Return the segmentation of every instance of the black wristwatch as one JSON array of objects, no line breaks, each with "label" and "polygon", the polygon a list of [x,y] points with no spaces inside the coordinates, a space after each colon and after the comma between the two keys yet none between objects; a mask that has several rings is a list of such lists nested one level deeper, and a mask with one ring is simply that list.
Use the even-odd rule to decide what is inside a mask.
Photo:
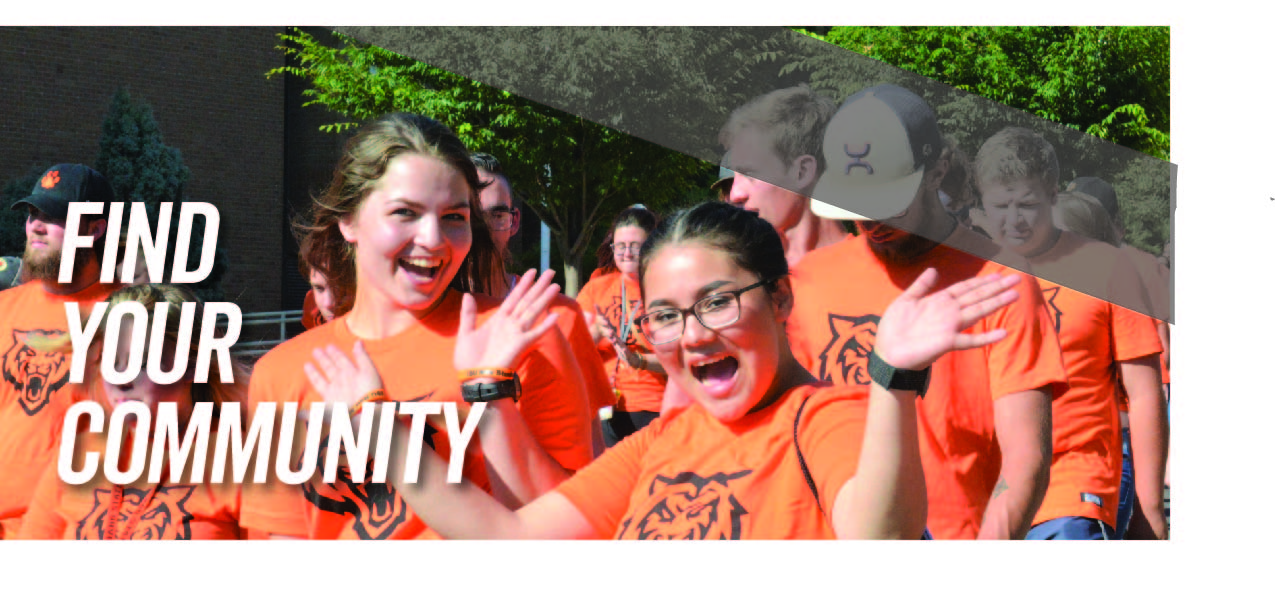
[{"label": "black wristwatch", "polygon": [[868,355],[868,373],[872,380],[890,390],[899,390],[916,391],[918,398],[922,398],[927,390],[930,377],[930,368],[928,367],[923,370],[906,370],[893,367],[879,357],[874,350]]},{"label": "black wristwatch", "polygon": [[468,384],[462,384],[461,388],[463,400],[469,403],[490,402],[511,397],[516,403],[519,399],[521,394],[521,384],[516,374],[513,378],[490,383]]}]

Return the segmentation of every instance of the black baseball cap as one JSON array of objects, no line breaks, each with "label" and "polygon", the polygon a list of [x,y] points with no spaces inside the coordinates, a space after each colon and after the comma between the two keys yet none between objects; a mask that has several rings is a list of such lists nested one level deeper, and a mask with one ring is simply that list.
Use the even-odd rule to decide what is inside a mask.
[{"label": "black baseball cap", "polygon": [[113,192],[107,180],[102,174],[87,166],[80,164],[57,164],[47,170],[34,187],[31,195],[14,203],[11,209],[17,209],[25,205],[33,206],[51,218],[66,219],[70,202],[114,202]]}]

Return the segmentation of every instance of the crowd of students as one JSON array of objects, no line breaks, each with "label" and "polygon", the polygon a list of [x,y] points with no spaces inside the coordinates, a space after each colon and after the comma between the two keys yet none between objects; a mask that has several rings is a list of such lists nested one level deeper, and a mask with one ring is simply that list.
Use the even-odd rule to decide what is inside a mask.
[{"label": "crowd of students", "polygon": [[[394,114],[366,124],[348,143],[329,184],[299,227],[301,269],[315,287],[306,300],[306,332],[272,349],[250,369],[235,363],[233,383],[195,384],[192,371],[172,385],[154,384],[143,374],[129,384],[110,385],[90,369],[84,385],[69,384],[65,303],[191,302],[191,292],[165,284],[101,285],[97,280],[106,221],[97,215],[81,220],[80,234],[96,237],[70,284],[56,283],[68,202],[114,200],[103,176],[82,165],[56,165],[18,206],[29,211],[22,285],[0,293],[0,340],[7,339],[0,409],[0,538],[297,538],[324,539],[487,538],[748,539],[822,538],[1057,539],[1166,538],[1162,496],[1169,433],[1161,363],[1167,363],[1167,332],[1154,320],[1108,301],[1162,288],[1161,271],[1119,245],[1119,231],[1090,181],[1079,180],[1062,195],[1053,148],[1033,131],[1009,128],[986,140],[971,163],[939,130],[933,112],[919,96],[893,85],[868,88],[838,105],[803,86],[764,94],[735,111],[720,135],[729,156],[716,187],[723,198],[663,216],[639,205],[621,211],[598,250],[601,267],[573,300],[560,294],[551,272],[512,275],[507,243],[520,224],[514,193],[494,156],[471,153],[447,127],[423,115]],[[359,480],[343,469],[334,483],[206,484],[181,474],[127,485],[61,483],[54,465],[65,409],[83,397],[107,404],[176,402],[182,430],[192,421],[193,402],[214,402],[214,430],[225,401],[244,401],[249,415],[262,403],[347,403],[355,424],[373,420],[370,401],[486,402],[476,436],[466,449],[462,484],[447,484],[448,430],[432,426],[418,468],[391,464],[386,483]],[[1079,262],[1102,280],[1098,298],[1021,272]],[[829,196],[868,191],[881,208],[872,221],[827,203]],[[396,421],[390,445],[402,459],[414,434]],[[166,360],[181,348],[171,314],[162,341]],[[98,333],[88,355],[100,360],[105,334]],[[103,444],[84,437],[78,456]],[[303,428],[292,451],[302,454]]]}]

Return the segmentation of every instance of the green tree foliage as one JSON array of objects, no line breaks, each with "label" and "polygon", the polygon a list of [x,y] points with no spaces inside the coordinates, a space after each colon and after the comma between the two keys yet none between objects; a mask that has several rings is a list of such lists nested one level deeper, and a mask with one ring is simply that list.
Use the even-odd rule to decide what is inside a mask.
[{"label": "green tree foliage", "polygon": [[[307,105],[322,105],[347,119],[321,127],[326,131],[342,132],[384,114],[401,111],[425,114],[449,125],[472,150],[492,153],[500,159],[513,186],[530,208],[552,229],[556,254],[563,258],[566,293],[574,295],[580,286],[582,265],[616,213],[629,204],[641,202],[662,213],[685,202],[688,189],[707,184],[716,169],[710,164],[576,116],[339,34],[331,45],[298,28],[283,35],[281,49],[291,58],[288,65],[268,72],[268,76],[291,74],[310,81]],[[583,90],[586,81],[563,80]]]},{"label": "green tree foliage", "polygon": [[1161,159],[1167,159],[1169,136],[1169,31],[1167,27],[834,27],[821,39],[906,70]]},{"label": "green tree foliage", "polygon": [[[98,155],[94,168],[106,176],[117,199],[145,203],[152,234],[157,230],[160,203],[173,202],[169,233],[165,239],[168,249],[164,279],[168,278],[172,268],[181,203],[185,201],[184,189],[191,172],[183,163],[180,150],[166,145],[150,106],[142,98],[135,98],[124,88],[116,92],[103,123]],[[217,248],[212,273],[202,281],[190,286],[202,299],[214,301],[225,299],[221,281],[228,269],[227,254],[224,249]],[[198,217],[192,233],[187,266],[195,267],[204,241],[204,225],[202,217]],[[126,224],[121,226],[121,242],[126,236],[129,207],[126,208]],[[152,271],[152,280],[157,274]]]},{"label": "green tree foliage", "polygon": [[[823,54],[790,61],[786,70],[808,74],[813,85],[843,97],[871,84],[890,82],[913,87],[908,71],[1086,134],[1067,134],[1040,125],[1038,121],[1007,112],[969,95],[928,89],[923,93],[935,108],[943,130],[972,155],[984,139],[1007,125],[1025,126],[1041,132],[1059,151],[1062,183],[1078,176],[1097,176],[1112,182],[1122,202],[1129,243],[1155,253],[1168,237],[1168,163],[1149,161],[1132,150],[1166,161],[1169,155],[1169,29],[1165,27],[836,27],[802,32],[900,69],[864,61],[847,68],[847,60]],[[1127,152],[1100,146],[1099,138],[1132,149]]]}]

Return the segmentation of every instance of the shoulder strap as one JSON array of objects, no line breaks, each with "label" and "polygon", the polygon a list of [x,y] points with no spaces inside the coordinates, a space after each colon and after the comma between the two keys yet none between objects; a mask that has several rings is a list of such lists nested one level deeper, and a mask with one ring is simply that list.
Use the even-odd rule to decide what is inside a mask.
[{"label": "shoulder strap", "polygon": [[816,486],[800,448],[798,433],[798,428],[800,424],[800,419],[804,411],[805,406],[809,401],[811,397],[807,397],[802,402],[796,414],[793,427],[793,440],[800,466],[806,482],[814,497],[817,505],[821,513],[823,513],[822,506]]}]

